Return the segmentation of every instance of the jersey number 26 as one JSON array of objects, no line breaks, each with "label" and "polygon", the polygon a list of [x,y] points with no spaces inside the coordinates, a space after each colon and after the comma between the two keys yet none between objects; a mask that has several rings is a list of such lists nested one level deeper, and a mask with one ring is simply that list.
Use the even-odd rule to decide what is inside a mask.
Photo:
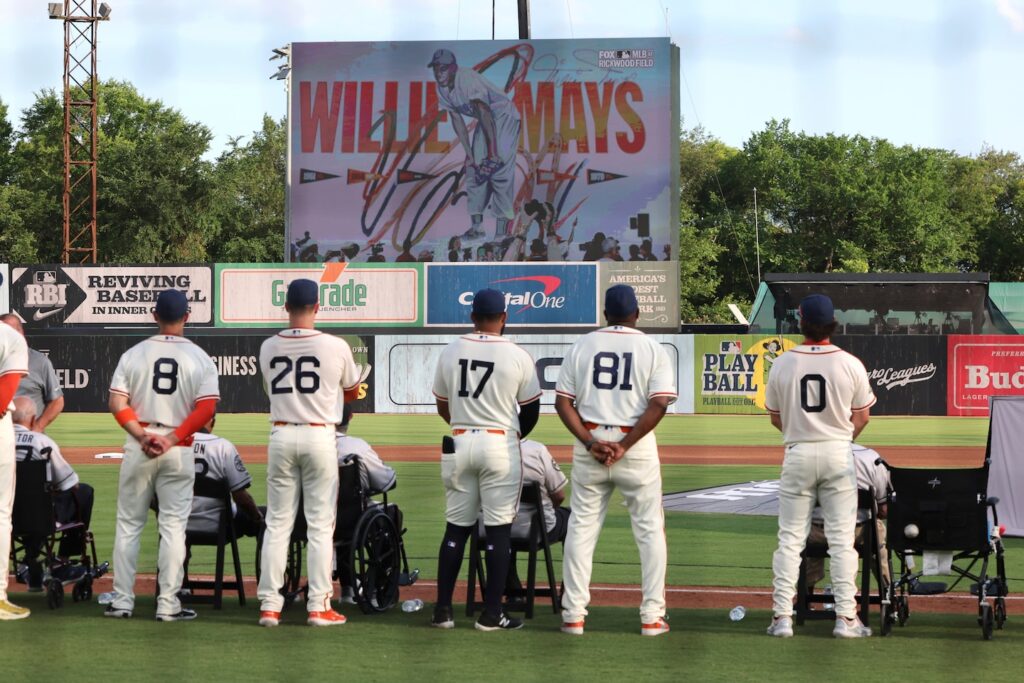
[{"label": "jersey number 26", "polygon": [[[316,393],[320,387],[320,378],[315,369],[320,367],[320,360],[313,356],[301,356],[294,361],[290,358],[285,356],[276,356],[269,363],[271,369],[282,368],[280,372],[273,378],[270,385],[272,394],[289,394],[295,391],[299,393],[308,394]],[[294,368],[295,374],[295,387],[282,384]]]}]

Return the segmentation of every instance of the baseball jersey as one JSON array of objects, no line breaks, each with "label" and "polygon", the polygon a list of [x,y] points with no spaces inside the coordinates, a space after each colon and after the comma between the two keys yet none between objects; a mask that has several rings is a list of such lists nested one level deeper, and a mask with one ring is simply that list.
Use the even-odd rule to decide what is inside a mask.
[{"label": "baseball jersey", "polygon": [[52,364],[45,354],[30,348],[28,352],[28,374],[22,378],[16,393],[16,397],[24,396],[32,400],[35,405],[37,416],[41,416],[47,404],[62,396],[63,392]]},{"label": "baseball jersey", "polygon": [[67,491],[79,483],[78,475],[65,460],[57,444],[45,434],[31,431],[22,425],[14,424],[16,460],[20,461],[42,460],[49,457],[49,464],[47,474],[47,480],[54,490]]},{"label": "baseball jersey", "polygon": [[135,345],[122,354],[111,380],[109,392],[125,395],[140,422],[175,427],[181,425],[193,410],[197,402],[204,399],[219,399],[218,374],[214,363],[202,349],[185,337],[172,335],[157,335]]},{"label": "baseball jersey", "polygon": [[[230,441],[212,434],[197,432],[193,438],[193,453],[197,475],[204,475],[216,481],[226,481],[230,491],[234,492],[251,486],[252,480],[236,448]],[[222,501],[218,499],[194,496],[187,527],[189,531],[206,532],[217,532],[222,506]]]},{"label": "baseball jersey", "polygon": [[633,328],[615,325],[586,334],[576,341],[564,358],[556,385],[556,393],[574,401],[582,420],[600,425],[615,426],[633,426],[644,412],[653,397],[664,396],[673,404],[677,397],[674,369],[667,353],[661,345],[642,332]]},{"label": "baseball jersey", "polygon": [[784,443],[834,441],[850,441],[853,437],[852,411],[868,408],[875,403],[865,368],[859,359],[831,344],[802,344],[781,355],[774,361],[766,389],[765,406],[767,411],[781,416]]},{"label": "baseball jersey", "polygon": [[518,406],[538,400],[541,394],[533,359],[526,351],[506,338],[497,335],[474,332],[462,336],[450,343],[443,351],[436,369],[433,387],[435,398],[448,401],[452,428],[466,428],[497,429],[519,433]]},{"label": "baseball jersey", "polygon": [[296,424],[338,424],[341,420],[340,393],[355,388],[359,382],[359,373],[350,347],[343,339],[311,329],[289,328],[264,341],[260,350],[260,365],[265,388],[270,399],[270,418],[272,422],[284,422]]},{"label": "baseball jersey", "polygon": [[470,68],[459,68],[456,72],[452,86],[448,88],[442,85],[437,88],[441,106],[449,110],[457,112],[464,116],[475,117],[476,111],[472,101],[479,100],[486,104],[494,116],[496,127],[500,128],[504,118],[519,121],[519,113],[507,94],[498,89],[483,75]]},{"label": "baseball jersey", "polygon": [[[541,497],[546,531],[550,531],[556,524],[556,518],[550,494],[561,490],[567,484],[567,478],[561,471],[558,464],[544,445],[536,441],[523,439],[520,444],[522,460],[522,475],[523,483],[538,482],[541,486]],[[515,538],[528,538],[531,517],[533,513],[532,505],[522,504],[513,523],[512,533]]]},{"label": "baseball jersey", "polygon": [[[10,326],[0,323],[0,377],[13,373],[24,375],[28,373],[28,349],[24,338]],[[0,406],[0,416],[7,410],[14,410],[13,401],[7,406]]]},{"label": "baseball jersey", "polygon": [[343,465],[349,455],[359,455],[360,483],[364,491],[381,492],[388,491],[396,485],[396,474],[394,470],[382,461],[378,455],[365,440],[344,434],[338,433],[336,439],[339,466]]},{"label": "baseball jersey", "polygon": [[[891,488],[891,480],[889,472],[885,465],[880,462],[881,458],[876,451],[858,444],[853,444],[852,449],[854,457],[856,477],[858,489],[865,490],[872,488],[875,493],[876,502],[881,505],[887,502],[888,494]],[[815,507],[811,518],[817,522],[823,522],[824,517],[821,507]],[[857,521],[862,522],[868,520],[868,512],[858,509]]]}]

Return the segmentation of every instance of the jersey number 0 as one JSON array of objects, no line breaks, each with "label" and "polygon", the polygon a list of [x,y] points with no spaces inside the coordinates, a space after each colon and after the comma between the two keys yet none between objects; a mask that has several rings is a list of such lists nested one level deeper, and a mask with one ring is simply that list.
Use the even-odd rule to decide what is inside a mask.
[{"label": "jersey number 0", "polygon": [[[823,412],[826,408],[826,388],[827,384],[825,378],[818,374],[807,374],[802,377],[800,381],[800,394],[801,406],[804,411],[810,413],[814,413]],[[816,389],[813,391],[810,389],[811,385],[815,385]],[[811,403],[813,394],[814,403]]]}]

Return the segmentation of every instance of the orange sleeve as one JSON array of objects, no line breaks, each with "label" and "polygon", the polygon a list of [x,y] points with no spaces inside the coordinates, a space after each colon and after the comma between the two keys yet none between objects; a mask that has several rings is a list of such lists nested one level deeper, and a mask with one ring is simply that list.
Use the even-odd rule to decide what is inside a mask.
[{"label": "orange sleeve", "polygon": [[198,401],[193,411],[178,428],[173,431],[179,442],[183,441],[192,435],[201,428],[216,414],[217,398],[206,398]]},{"label": "orange sleeve", "polygon": [[6,411],[16,392],[23,374],[16,371],[0,376],[0,415],[3,415]]}]

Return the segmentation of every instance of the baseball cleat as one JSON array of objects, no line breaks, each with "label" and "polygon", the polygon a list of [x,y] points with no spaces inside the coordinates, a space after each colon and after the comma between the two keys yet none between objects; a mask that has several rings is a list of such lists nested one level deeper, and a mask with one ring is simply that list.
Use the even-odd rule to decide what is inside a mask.
[{"label": "baseball cleat", "polygon": [[308,613],[307,623],[312,626],[329,626],[342,625],[346,623],[346,617],[332,609],[325,611],[316,611]]},{"label": "baseball cleat", "polygon": [[584,621],[581,620],[576,622],[563,622],[560,629],[562,633],[573,635],[583,635],[584,631]]},{"label": "baseball cleat", "polygon": [[774,637],[787,638],[793,636],[792,618],[789,616],[775,616],[766,631],[767,634]]},{"label": "baseball cleat", "polygon": [[431,626],[436,628],[447,629],[453,629],[455,625],[451,606],[444,606],[436,605],[433,614],[431,621]]},{"label": "baseball cleat", "polygon": [[104,616],[116,618],[131,618],[133,613],[131,609],[114,607],[113,605],[108,605],[104,612]]},{"label": "baseball cleat", "polygon": [[156,620],[163,622],[186,621],[196,619],[198,615],[195,611],[187,608],[182,608],[179,612],[172,614],[156,614]]},{"label": "baseball cleat", "polygon": [[670,628],[668,623],[664,617],[659,617],[654,623],[641,623],[641,635],[646,636],[657,636],[669,632]]},{"label": "baseball cleat", "polygon": [[510,617],[503,612],[496,616],[484,611],[476,623],[475,628],[482,631],[515,630],[521,628],[523,624],[522,620]]},{"label": "baseball cleat", "polygon": [[279,625],[281,615],[281,611],[275,611],[265,610],[260,612],[259,625],[266,627],[275,627]]},{"label": "baseball cleat", "polygon": [[870,637],[872,633],[871,629],[860,622],[859,618],[849,618],[837,616],[835,626],[833,632],[834,637],[839,638],[857,638]]},{"label": "baseball cleat", "polygon": [[17,620],[27,618],[31,613],[29,609],[15,605],[5,599],[0,601],[0,620]]}]

